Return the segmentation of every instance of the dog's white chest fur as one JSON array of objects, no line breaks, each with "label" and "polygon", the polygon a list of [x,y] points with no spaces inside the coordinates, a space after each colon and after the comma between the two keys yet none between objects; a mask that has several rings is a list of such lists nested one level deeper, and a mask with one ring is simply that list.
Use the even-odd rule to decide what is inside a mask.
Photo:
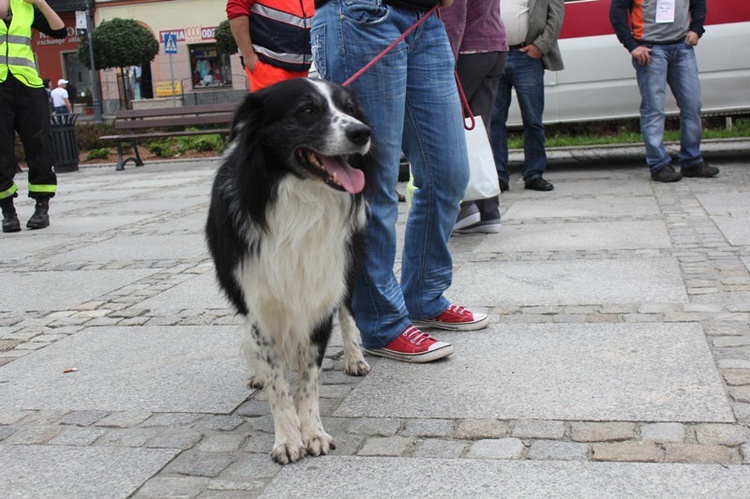
[{"label": "dog's white chest fur", "polygon": [[[322,183],[289,176],[280,182],[278,200],[267,209],[268,232],[263,238],[258,254],[247,258],[238,270],[250,314],[250,320],[257,323],[262,331],[273,332],[284,338],[284,342],[292,341],[299,345],[309,342],[310,331],[340,304],[345,292],[348,267],[341,262],[352,262],[347,254],[349,237],[354,230],[364,224],[364,207],[360,207],[358,213],[352,214],[350,196],[334,190]],[[351,216],[356,216],[354,224]]]}]

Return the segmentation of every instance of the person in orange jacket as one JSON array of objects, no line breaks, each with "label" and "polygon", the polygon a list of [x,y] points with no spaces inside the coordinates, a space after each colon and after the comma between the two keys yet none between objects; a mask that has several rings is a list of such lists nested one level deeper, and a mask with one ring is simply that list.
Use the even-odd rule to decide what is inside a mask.
[{"label": "person in orange jacket", "polygon": [[311,64],[310,30],[314,11],[314,0],[227,0],[226,11],[232,33],[238,47],[245,72],[248,78],[251,91],[255,91],[283,80],[298,77],[307,77]]}]

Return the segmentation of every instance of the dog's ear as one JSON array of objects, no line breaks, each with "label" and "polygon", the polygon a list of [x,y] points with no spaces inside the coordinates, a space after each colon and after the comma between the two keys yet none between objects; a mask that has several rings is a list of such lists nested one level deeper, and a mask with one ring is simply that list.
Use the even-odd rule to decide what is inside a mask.
[{"label": "dog's ear", "polygon": [[237,138],[243,130],[247,131],[248,127],[251,130],[257,130],[263,118],[263,97],[253,93],[249,93],[243,100],[235,111],[231,126],[231,130],[229,138],[229,143]]}]

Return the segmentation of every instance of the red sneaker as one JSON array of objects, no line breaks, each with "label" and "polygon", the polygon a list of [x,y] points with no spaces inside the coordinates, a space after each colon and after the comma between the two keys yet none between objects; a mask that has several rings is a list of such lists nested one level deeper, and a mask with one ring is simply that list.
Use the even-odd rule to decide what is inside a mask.
[{"label": "red sneaker", "polygon": [[454,331],[470,331],[483,329],[488,325],[489,321],[487,314],[477,313],[472,313],[463,307],[451,304],[446,311],[433,319],[425,320],[413,320],[414,324],[420,327],[427,328],[433,328]]},{"label": "red sneaker", "polygon": [[431,336],[410,325],[393,341],[384,347],[375,349],[365,349],[366,352],[372,355],[384,357],[407,362],[420,363],[430,362],[451,355],[454,350],[451,344],[437,340]]}]

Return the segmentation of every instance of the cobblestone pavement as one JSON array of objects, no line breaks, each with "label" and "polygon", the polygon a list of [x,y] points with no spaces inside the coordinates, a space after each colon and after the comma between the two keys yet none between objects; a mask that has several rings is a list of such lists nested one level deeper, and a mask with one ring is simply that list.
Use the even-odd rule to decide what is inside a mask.
[{"label": "cobblestone pavement", "polygon": [[[383,399],[379,411],[357,402],[381,394],[386,383],[401,383],[407,393],[411,378],[433,376],[437,386],[472,390],[505,362],[503,351],[485,351],[482,336],[449,336],[460,347],[477,350],[476,374],[451,371],[462,360],[459,347],[451,360],[428,366],[406,366],[369,356],[373,372],[363,379],[344,375],[340,338],[335,338],[325,357],[321,391],[324,425],[338,442],[333,457],[344,462],[337,495],[351,495],[355,457],[385,466],[451,462],[609,463],[665,465],[689,464],[736,471],[723,494],[747,498],[750,455],[750,167],[747,158],[719,161],[720,177],[708,180],[688,179],[672,184],[653,184],[639,162],[603,166],[560,164],[545,175],[557,188],[549,194],[524,191],[515,173],[510,191],[502,195],[503,227],[500,234],[457,236],[451,240],[457,277],[451,296],[470,307],[490,313],[492,324],[486,334],[517,342],[521,358],[535,343],[528,343],[530,331],[548,339],[570,334],[571,346],[554,357],[563,363],[560,373],[574,373],[571,383],[603,388],[612,401],[598,405],[592,392],[593,416],[587,416],[585,398],[571,400],[570,408],[553,395],[569,388],[549,378],[536,379],[530,366],[551,353],[543,347],[519,363],[525,391],[499,394],[500,385],[483,387],[477,398],[502,399],[501,409],[457,407],[439,392],[423,411]],[[239,336],[238,321],[216,292],[201,234],[210,183],[217,161],[149,165],[120,172],[95,167],[60,176],[60,193],[51,203],[52,226],[48,230],[0,235],[0,279],[11,284],[0,291],[0,469],[0,494],[4,497],[247,497],[297,494],[283,488],[284,474],[332,458],[309,458],[283,469],[270,460],[273,427],[265,394],[246,388],[234,342]],[[612,351],[586,352],[577,335],[600,332],[648,333],[643,338],[683,338],[639,355],[638,344],[624,343],[615,356]],[[645,296],[650,288],[637,285],[651,270],[628,282],[629,266],[645,262],[666,273],[668,300]],[[554,287],[579,278],[588,283],[583,289]],[[530,403],[549,386],[555,387],[548,402]],[[18,198],[21,217],[31,216],[30,200]],[[584,358],[594,366],[593,372],[577,371]],[[505,490],[506,495],[535,496],[530,491]],[[636,408],[622,413],[618,396]],[[689,413],[670,400],[688,401]],[[672,375],[692,376],[687,386]],[[215,357],[190,348],[215,350]],[[431,478],[414,473],[414,483]],[[118,352],[107,352],[106,345],[118,345]],[[640,364],[650,354],[654,364]],[[106,365],[117,375],[107,378]]]}]

